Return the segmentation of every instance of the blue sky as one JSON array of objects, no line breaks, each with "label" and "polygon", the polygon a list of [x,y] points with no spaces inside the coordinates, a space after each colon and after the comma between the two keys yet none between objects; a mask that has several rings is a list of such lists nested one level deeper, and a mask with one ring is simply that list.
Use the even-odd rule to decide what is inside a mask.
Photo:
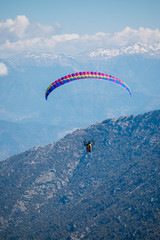
[{"label": "blue sky", "polygon": [[30,22],[38,22],[42,24],[53,25],[56,23],[60,23],[60,30],[59,30],[61,34],[67,33],[90,34],[94,34],[98,32],[108,32],[112,33],[114,32],[123,30],[127,26],[134,29],[141,27],[153,29],[160,28],[160,1],[158,0],[98,0],[24,0],[26,1],[18,0],[0,0],[0,22],[4,21],[9,18],[14,19],[19,15],[24,15],[28,18]]}]

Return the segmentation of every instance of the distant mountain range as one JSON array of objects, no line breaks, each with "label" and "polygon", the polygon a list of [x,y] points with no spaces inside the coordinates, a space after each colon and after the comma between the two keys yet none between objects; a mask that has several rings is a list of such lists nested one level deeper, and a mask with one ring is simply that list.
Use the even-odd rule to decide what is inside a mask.
[{"label": "distant mountain range", "polygon": [[116,56],[125,55],[129,55],[138,54],[138,55],[142,54],[146,56],[159,57],[160,57],[160,43],[159,43],[152,45],[147,44],[143,43],[135,43],[137,44],[130,45],[126,47],[123,47],[119,49],[99,49],[95,51],[90,52],[89,56],[92,57],[102,57],[111,58]]},{"label": "distant mountain range", "polygon": [[[23,153],[14,156],[0,163],[0,239],[33,239],[42,240],[53,239],[57,240],[104,239],[110,240],[114,239],[118,240],[131,239],[155,240],[160,239],[159,191],[160,181],[160,109],[140,115],[125,116],[120,118],[109,119],[82,129],[77,130],[71,134],[66,135],[64,138],[57,142],[46,146],[33,148]],[[87,154],[82,140],[89,140],[94,139],[95,143],[91,154]]]},{"label": "distant mountain range", "polygon": [[5,159],[13,155],[23,152],[28,149],[34,147],[41,145],[46,145],[52,142],[56,141],[61,138],[64,137],[65,133],[65,128],[61,127],[60,129],[58,126],[29,122],[31,123],[17,123],[5,121],[0,120],[0,161]]},{"label": "distant mountain range", "polygon": [[28,51],[9,58],[7,60],[8,63],[12,64],[12,66],[20,66],[28,64],[41,65],[45,65],[49,66],[53,64],[58,63],[64,66],[68,66],[72,65],[73,67],[75,66],[75,62],[81,62],[81,64],[84,60],[86,62],[84,63],[99,59],[108,59],[113,58],[119,56],[140,55],[143,55],[149,57],[160,58],[160,43],[158,43],[151,45],[144,43],[138,43],[127,46],[128,47],[106,49],[100,48],[97,49],[93,51],[83,52],[77,55],[65,55],[47,52],[37,53],[39,52]]}]

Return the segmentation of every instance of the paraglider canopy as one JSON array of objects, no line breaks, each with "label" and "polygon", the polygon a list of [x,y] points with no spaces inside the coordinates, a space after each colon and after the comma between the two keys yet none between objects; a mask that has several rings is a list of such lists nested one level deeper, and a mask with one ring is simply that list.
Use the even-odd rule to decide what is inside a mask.
[{"label": "paraglider canopy", "polygon": [[115,83],[119,85],[125,89],[127,90],[131,97],[131,91],[129,87],[128,87],[126,83],[125,83],[121,80],[117,78],[110,75],[104,73],[92,72],[79,72],[71,74],[70,74],[63,77],[55,81],[51,84],[49,86],[46,90],[45,95],[46,101],[50,93],[58,87],[75,80],[88,79],[97,79],[106,80]]}]

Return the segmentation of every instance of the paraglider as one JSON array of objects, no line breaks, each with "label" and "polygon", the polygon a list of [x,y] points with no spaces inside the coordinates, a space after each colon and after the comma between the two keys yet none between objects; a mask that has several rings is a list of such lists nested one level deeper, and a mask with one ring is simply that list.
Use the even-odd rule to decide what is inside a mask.
[{"label": "paraglider", "polygon": [[[70,74],[58,79],[51,84],[49,86],[46,90],[45,92],[45,96],[46,100],[52,91],[61,86],[65,84],[76,80],[87,79],[96,79],[109,81],[114,83],[120,86],[126,90],[129,94],[131,97],[131,91],[129,87],[128,87],[126,83],[125,83],[121,80],[115,77],[104,73],[94,72],[79,72],[71,74]],[[86,146],[86,151],[90,153],[92,152],[92,147],[95,143],[94,140],[86,142],[86,140],[84,140],[84,146]]]},{"label": "paraglider", "polygon": [[55,81],[51,84],[49,86],[46,90],[45,95],[46,101],[50,93],[58,87],[65,84],[66,83],[76,80],[85,79],[97,79],[110,81],[119,85],[125,89],[127,90],[131,97],[131,91],[129,87],[121,80],[117,78],[110,75],[104,73],[92,72],[79,72],[71,74],[70,74],[63,77]]},{"label": "paraglider", "polygon": [[93,139],[91,143],[91,141],[88,141],[88,143],[87,143],[85,138],[84,142],[84,146],[88,147],[86,149],[87,152],[91,153],[92,149],[92,147],[95,143],[95,141]]}]

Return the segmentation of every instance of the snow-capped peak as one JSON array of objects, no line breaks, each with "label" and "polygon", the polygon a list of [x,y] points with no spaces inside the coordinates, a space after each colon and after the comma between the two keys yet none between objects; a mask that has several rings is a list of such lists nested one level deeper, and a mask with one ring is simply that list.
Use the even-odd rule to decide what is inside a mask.
[{"label": "snow-capped peak", "polygon": [[95,58],[93,57],[98,57],[109,58],[121,55],[125,55],[140,54],[146,54],[150,56],[160,56],[160,43],[157,43],[153,45],[151,45],[144,43],[135,43],[135,44],[127,46],[127,47],[118,48],[106,49],[101,48],[91,52],[87,55],[89,55],[89,57]]}]

